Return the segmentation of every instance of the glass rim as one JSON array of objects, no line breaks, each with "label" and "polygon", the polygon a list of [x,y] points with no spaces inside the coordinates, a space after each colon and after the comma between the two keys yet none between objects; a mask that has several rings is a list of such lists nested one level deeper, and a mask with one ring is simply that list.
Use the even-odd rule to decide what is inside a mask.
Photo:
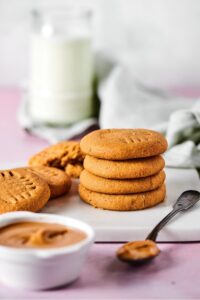
[{"label": "glass rim", "polygon": [[74,6],[63,7],[59,6],[61,7],[52,8],[54,7],[48,8],[42,8],[44,9],[39,8],[35,8],[31,10],[31,13],[34,18],[37,18],[46,21],[50,21],[57,20],[57,21],[65,19],[68,20],[73,20],[83,18],[90,18],[92,15],[92,11],[90,8],[84,7],[72,7]]}]

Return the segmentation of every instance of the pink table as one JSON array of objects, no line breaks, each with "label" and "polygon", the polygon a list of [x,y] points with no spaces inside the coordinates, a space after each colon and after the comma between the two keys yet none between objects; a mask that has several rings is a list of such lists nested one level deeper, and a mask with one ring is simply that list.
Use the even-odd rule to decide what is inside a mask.
[{"label": "pink table", "polygon": [[[17,290],[0,285],[0,299],[103,299],[180,299],[200,299],[200,286],[199,282],[200,268],[199,257],[200,259],[200,243],[189,243],[187,244],[159,244],[162,251],[160,256],[150,264],[138,268],[134,268],[124,264],[115,259],[115,251],[121,244],[95,244],[92,248],[86,264],[79,279],[71,285],[49,291],[35,292]],[[20,95],[19,91],[15,90],[0,90],[0,139],[1,141],[0,164],[7,162],[26,162],[29,156],[47,145],[44,141],[28,135],[21,130],[16,119],[16,114],[19,103]]]}]

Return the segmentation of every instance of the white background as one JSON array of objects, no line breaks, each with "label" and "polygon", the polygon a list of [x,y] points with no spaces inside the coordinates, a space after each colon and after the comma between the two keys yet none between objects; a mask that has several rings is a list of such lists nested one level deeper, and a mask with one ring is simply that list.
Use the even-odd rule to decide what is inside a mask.
[{"label": "white background", "polygon": [[85,1],[81,0],[76,1],[60,0],[0,0],[0,86],[15,86],[22,83],[23,79],[28,79],[28,58],[29,26],[29,18],[31,9],[37,7],[61,6],[65,8],[70,3],[88,4],[95,12],[94,24],[95,40],[95,48],[105,52],[125,63],[140,77],[145,81],[160,86],[174,86],[178,85],[195,86],[200,86],[200,0],[194,0],[89,0]]}]

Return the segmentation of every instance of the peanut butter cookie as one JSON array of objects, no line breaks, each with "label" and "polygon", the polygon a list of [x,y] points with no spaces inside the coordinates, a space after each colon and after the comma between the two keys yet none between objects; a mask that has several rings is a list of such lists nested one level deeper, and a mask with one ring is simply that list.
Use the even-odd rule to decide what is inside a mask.
[{"label": "peanut butter cookie", "polygon": [[53,167],[65,170],[66,169],[69,176],[73,176],[73,172],[72,171],[70,175],[68,172],[68,167],[67,169],[68,164],[72,164],[75,168],[76,165],[78,169],[83,162],[84,156],[80,148],[80,146],[79,142],[75,141],[64,141],[57,144],[50,146],[47,148],[36,154],[32,157],[30,158],[29,162],[29,166],[46,166]]},{"label": "peanut butter cookie", "polygon": [[157,189],[149,192],[144,192],[135,194],[121,195],[111,195],[100,193],[94,192],[87,189],[80,184],[79,187],[79,193],[82,200],[87,203],[95,207],[109,210],[122,211],[130,211],[139,210],[154,206],[161,202],[165,200],[166,189],[164,184]]},{"label": "peanut butter cookie", "polygon": [[74,164],[69,163],[65,168],[66,173],[71,177],[75,178],[79,178],[81,173],[83,170],[83,165],[82,163],[78,163]]},{"label": "peanut butter cookie", "polygon": [[163,171],[151,176],[143,178],[133,179],[118,180],[114,179],[106,179],[95,175],[85,170],[81,173],[80,180],[81,185],[90,190],[96,192],[107,194],[130,194],[144,192],[154,190],[161,186],[164,182],[165,178],[165,172]]},{"label": "peanut butter cookie", "polygon": [[36,212],[42,209],[50,198],[50,190],[48,184],[38,176],[27,170],[23,169],[15,169],[13,170],[8,170],[0,171],[0,213],[4,213],[6,212],[24,210]]},{"label": "peanut butter cookie", "polygon": [[131,160],[121,161],[115,161],[100,159],[87,155],[84,161],[84,168],[91,173],[98,176],[106,178],[117,179],[125,179],[138,178],[150,176],[157,173],[163,169],[165,165],[165,162],[161,155],[147,158],[143,158]]},{"label": "peanut butter cookie", "polygon": [[80,145],[82,150],[85,154],[99,158],[110,160],[125,160],[137,158],[149,157],[157,155],[162,153],[166,151],[167,147],[167,142],[164,136],[157,132],[151,130],[141,129],[103,129],[94,131],[84,137],[81,141]]},{"label": "peanut butter cookie", "polygon": [[51,193],[51,194],[50,198],[55,198],[61,196],[65,194],[70,191],[71,185],[71,180],[69,176],[63,171],[56,168],[50,167],[39,166],[37,167],[32,167],[26,168],[43,179],[49,186]]}]

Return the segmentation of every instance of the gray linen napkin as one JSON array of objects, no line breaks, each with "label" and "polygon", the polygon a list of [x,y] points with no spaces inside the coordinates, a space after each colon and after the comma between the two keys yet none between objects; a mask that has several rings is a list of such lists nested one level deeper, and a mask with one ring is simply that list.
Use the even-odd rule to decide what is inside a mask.
[{"label": "gray linen napkin", "polygon": [[166,130],[166,135],[169,145],[169,150],[166,152],[165,157],[168,166],[181,167],[191,168],[194,167],[200,167],[200,100],[189,109],[185,109],[179,110],[173,113],[170,117]]},{"label": "gray linen napkin", "polygon": [[194,105],[197,100],[188,98],[173,96],[157,89],[150,88],[144,85],[123,66],[117,66],[110,74],[107,79],[100,84],[99,91],[99,96],[101,100],[100,123],[100,128],[149,128],[154,129],[166,134],[169,145],[169,150],[165,153],[166,165],[173,167],[185,167],[187,168],[200,167],[200,102]]}]

